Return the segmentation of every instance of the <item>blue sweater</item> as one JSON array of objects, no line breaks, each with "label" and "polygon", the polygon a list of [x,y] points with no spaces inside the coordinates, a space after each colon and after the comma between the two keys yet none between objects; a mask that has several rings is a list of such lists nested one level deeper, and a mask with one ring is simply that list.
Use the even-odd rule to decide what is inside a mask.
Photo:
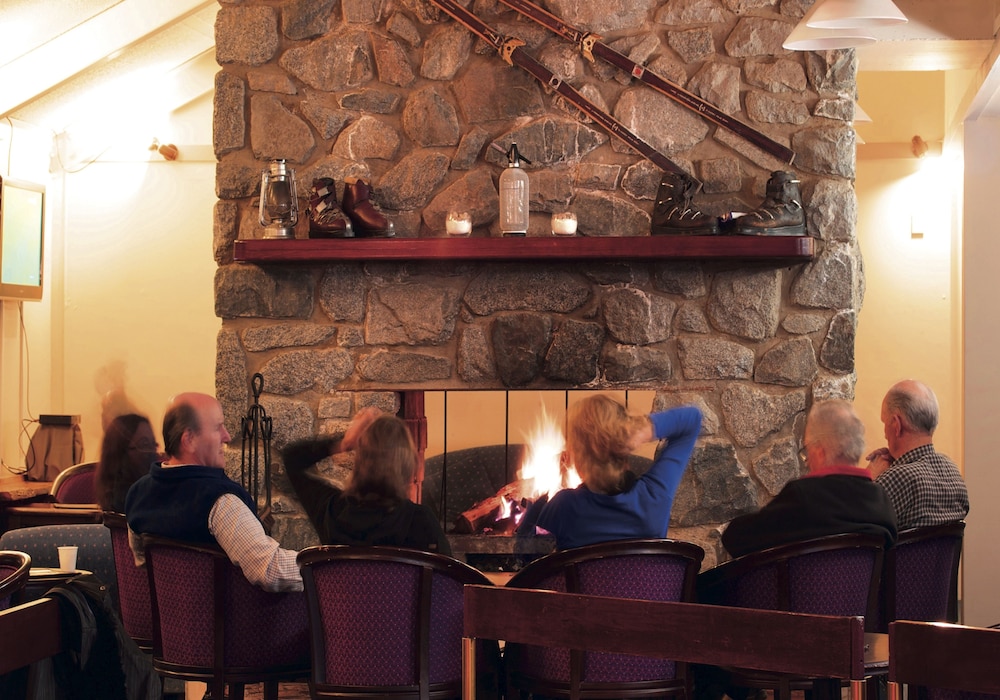
[{"label": "blue sweater", "polygon": [[256,507],[249,493],[239,484],[231,480],[221,468],[194,465],[164,468],[158,463],[152,466],[149,473],[134,483],[126,496],[126,514],[129,527],[137,534],[149,534],[193,543],[216,543],[208,527],[208,515],[220,496],[231,493],[240,497],[252,513],[256,513]]},{"label": "blue sweater", "polygon": [[703,416],[698,408],[691,406],[650,414],[656,438],[668,441],[646,473],[639,478],[629,490],[613,495],[594,493],[585,486],[559,491],[541,509],[536,524],[555,535],[557,549],[566,549],[607,541],[635,538],[662,538],[666,536],[673,499],[694,448]]}]

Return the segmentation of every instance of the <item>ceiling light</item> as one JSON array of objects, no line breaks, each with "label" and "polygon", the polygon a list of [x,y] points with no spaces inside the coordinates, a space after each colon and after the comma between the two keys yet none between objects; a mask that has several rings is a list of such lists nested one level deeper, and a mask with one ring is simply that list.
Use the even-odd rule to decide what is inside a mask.
[{"label": "ceiling light", "polygon": [[876,42],[876,38],[870,35],[868,31],[859,29],[849,30],[817,29],[807,26],[804,22],[800,22],[792,31],[783,43],[783,49],[794,51],[816,51],[855,48],[872,44]]},{"label": "ceiling light", "polygon": [[891,0],[816,0],[805,20],[809,27],[820,29],[851,29],[877,27],[908,22],[907,18]]}]

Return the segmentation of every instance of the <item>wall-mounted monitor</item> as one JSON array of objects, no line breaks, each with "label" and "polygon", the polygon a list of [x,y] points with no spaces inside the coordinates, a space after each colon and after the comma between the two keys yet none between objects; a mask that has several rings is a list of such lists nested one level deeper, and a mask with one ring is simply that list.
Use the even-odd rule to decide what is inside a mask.
[{"label": "wall-mounted monitor", "polygon": [[43,185],[9,178],[0,178],[0,299],[37,300],[42,299],[43,285],[44,202],[45,190]]}]

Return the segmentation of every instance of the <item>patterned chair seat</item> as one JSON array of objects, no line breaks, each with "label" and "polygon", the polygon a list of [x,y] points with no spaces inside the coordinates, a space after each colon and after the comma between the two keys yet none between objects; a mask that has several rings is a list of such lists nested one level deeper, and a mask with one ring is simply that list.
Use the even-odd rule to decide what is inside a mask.
[{"label": "patterned chair seat", "polygon": [[[508,587],[527,588],[621,598],[667,602],[694,602],[695,580],[705,552],[695,544],[671,540],[623,540],[592,545],[550,554],[527,565],[507,583]],[[515,644],[507,644],[505,651],[508,689],[519,693],[564,698],[585,696],[592,698],[601,697],[690,696],[690,685],[686,664],[662,659]]]},{"label": "patterned chair seat", "polygon": [[110,534],[104,526],[98,523],[80,524],[48,525],[10,530],[0,536],[0,549],[22,551],[30,555],[33,567],[59,568],[57,546],[74,545],[78,546],[77,569],[93,572],[108,588],[112,599],[117,606],[117,581],[114,556]]},{"label": "patterned chair seat", "polygon": [[[492,585],[484,574],[450,557],[421,551],[391,547],[318,546],[304,549],[298,556],[308,601],[312,644],[312,679],[310,685],[313,698],[460,698],[462,694],[462,639],[465,584]],[[480,689],[497,691],[499,652],[495,642],[481,641],[478,652]]]}]

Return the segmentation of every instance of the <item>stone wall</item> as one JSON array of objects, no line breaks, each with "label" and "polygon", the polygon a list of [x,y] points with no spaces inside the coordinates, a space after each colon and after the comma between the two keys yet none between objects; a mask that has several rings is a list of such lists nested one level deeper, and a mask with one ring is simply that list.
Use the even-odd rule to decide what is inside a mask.
[{"label": "stone wall", "polygon": [[[671,535],[701,541],[713,553],[719,524],[766,501],[801,470],[796,457],[805,411],[815,399],[853,396],[855,319],[863,293],[863,271],[855,235],[853,107],[856,65],[853,52],[789,53],[779,45],[810,4],[807,0],[610,0],[604,4],[549,0],[547,8],[576,26],[600,33],[615,47],[797,152],[791,168],[605,65],[587,63],[565,41],[547,34],[492,0],[475,0],[469,7],[501,32],[524,39],[528,51],[704,183],[696,203],[713,214],[755,209],[772,169],[793,169],[801,178],[809,234],[819,239],[814,261],[798,265],[706,261],[694,263],[462,262],[252,266],[232,263],[232,240],[262,236],[256,213],[260,172],[270,158],[288,158],[304,193],[315,176],[367,178],[400,237],[442,236],[444,213],[457,205],[472,212],[476,236],[497,235],[497,182],[504,156],[488,144],[516,142],[529,160],[533,211],[529,235],[547,235],[550,211],[575,210],[583,235],[646,236],[660,172],[561,101],[424,0],[250,0],[222,3],[216,26],[218,63],[214,134],[218,164],[215,226],[216,310],[224,323],[218,339],[217,388],[234,435],[250,400],[249,378],[258,371],[266,378],[262,402],[274,419],[276,446],[303,435],[338,430],[360,406],[374,403],[392,411],[402,388],[656,388],[658,407],[693,400],[705,410],[704,435],[677,498]],[[290,547],[309,542],[311,532],[278,474],[276,484],[277,534]],[[296,235],[307,237],[307,222],[301,221]]]}]

